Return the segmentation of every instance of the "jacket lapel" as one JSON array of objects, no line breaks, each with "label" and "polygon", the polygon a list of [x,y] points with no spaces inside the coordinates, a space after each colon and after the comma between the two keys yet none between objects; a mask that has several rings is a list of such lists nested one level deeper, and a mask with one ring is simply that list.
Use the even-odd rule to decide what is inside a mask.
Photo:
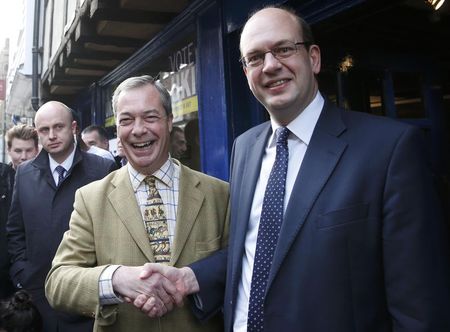
[{"label": "jacket lapel", "polygon": [[116,172],[116,176],[112,179],[111,184],[115,187],[108,196],[112,206],[118,216],[142,252],[149,262],[154,262],[154,258],[144,226],[141,214],[130,181],[127,167],[123,167]]},{"label": "jacket lapel", "polygon": [[[237,169],[232,172],[242,172],[242,176],[238,175],[238,179],[232,179],[233,182],[238,181],[232,185],[240,187],[240,191],[238,197],[233,198],[232,205],[232,219],[236,230],[231,233],[234,237],[232,245],[233,250],[232,263],[232,281],[234,296],[237,294],[237,287],[241,273],[242,259],[244,252],[244,247],[250,213],[255,189],[259,176],[262,158],[264,154],[267,140],[271,132],[270,122],[268,122],[255,138],[253,141],[249,141],[246,147],[244,166],[243,170]],[[238,168],[240,165],[236,165]]]},{"label": "jacket lapel", "polygon": [[189,235],[194,225],[199,212],[205,198],[203,192],[198,189],[198,186],[200,182],[199,178],[193,173],[187,171],[186,167],[180,164],[180,178],[177,218],[174,242],[174,247],[172,252],[171,265],[175,265],[185,245]]},{"label": "jacket lapel", "polygon": [[346,128],[342,120],[339,111],[326,103],[316,126],[293,188],[284,219],[274,257],[267,286],[268,289],[272,282],[292,244],[297,237],[314,203],[339,161],[347,145],[347,143],[338,137]]}]

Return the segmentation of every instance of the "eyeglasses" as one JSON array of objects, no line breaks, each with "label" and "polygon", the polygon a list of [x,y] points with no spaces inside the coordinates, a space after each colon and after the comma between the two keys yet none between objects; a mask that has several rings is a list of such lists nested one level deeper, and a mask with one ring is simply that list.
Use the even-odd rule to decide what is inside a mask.
[{"label": "eyeglasses", "polygon": [[265,52],[261,52],[253,53],[250,55],[244,56],[239,60],[244,67],[253,67],[253,68],[261,66],[264,62],[266,54],[270,53],[278,60],[285,59],[295,54],[298,50],[298,45],[303,45],[307,48],[312,43],[308,41],[303,42],[296,42],[298,43],[288,42],[284,43]]}]

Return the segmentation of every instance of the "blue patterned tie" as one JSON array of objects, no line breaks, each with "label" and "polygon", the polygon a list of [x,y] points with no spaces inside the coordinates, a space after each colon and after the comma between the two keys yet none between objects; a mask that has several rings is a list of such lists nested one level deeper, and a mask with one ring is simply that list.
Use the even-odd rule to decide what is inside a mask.
[{"label": "blue patterned tie", "polygon": [[60,185],[64,178],[64,173],[66,172],[65,168],[59,165],[55,168],[55,169],[58,174],[58,186]]},{"label": "blue patterned tie", "polygon": [[266,286],[283,218],[283,213],[285,186],[289,155],[288,148],[287,139],[290,132],[286,127],[279,127],[276,132],[277,139],[276,150],[276,157],[268,181],[264,196],[257,239],[250,294],[247,327],[248,332],[264,331],[264,305]]}]

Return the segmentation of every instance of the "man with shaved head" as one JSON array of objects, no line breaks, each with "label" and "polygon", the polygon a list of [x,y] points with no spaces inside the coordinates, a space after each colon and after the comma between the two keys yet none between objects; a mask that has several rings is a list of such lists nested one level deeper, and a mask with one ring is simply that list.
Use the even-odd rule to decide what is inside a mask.
[{"label": "man with shaved head", "polygon": [[63,234],[68,228],[75,192],[79,188],[91,182],[102,178],[116,167],[113,162],[94,155],[82,152],[76,146],[74,138],[76,123],[69,108],[60,102],[49,101],[36,112],[35,123],[42,149],[36,158],[17,166],[16,179],[7,226],[8,248],[12,263],[10,271],[11,277],[16,287],[25,289],[31,293],[33,301],[42,315],[45,331],[92,331],[92,319],[84,317],[71,315],[53,310],[49,305],[44,295],[44,282],[51,265],[52,260]]}]

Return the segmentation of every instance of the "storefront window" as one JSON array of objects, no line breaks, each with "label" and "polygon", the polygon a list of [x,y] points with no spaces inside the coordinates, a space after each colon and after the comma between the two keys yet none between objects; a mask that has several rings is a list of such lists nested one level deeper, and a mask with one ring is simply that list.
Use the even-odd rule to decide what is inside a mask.
[{"label": "storefront window", "polygon": [[[161,83],[166,87],[170,94],[172,101],[173,123],[174,129],[171,135],[171,155],[193,169],[200,170],[200,152],[198,118],[198,103],[196,79],[196,36],[193,25],[190,29],[186,29],[185,34],[171,41],[170,45],[166,45],[162,46],[157,49],[157,54],[149,54],[148,61],[137,68],[131,71],[129,76],[148,75],[158,78]],[[111,106],[106,106],[106,118],[105,125],[110,126],[114,125],[114,119]],[[115,87],[121,82],[117,82],[117,84],[113,85],[108,93],[111,95]],[[110,104],[110,99],[106,101]]]},{"label": "storefront window", "polygon": [[422,96],[422,83],[420,74],[415,72],[393,72],[393,76],[395,96],[395,104],[398,118],[426,118]]}]

